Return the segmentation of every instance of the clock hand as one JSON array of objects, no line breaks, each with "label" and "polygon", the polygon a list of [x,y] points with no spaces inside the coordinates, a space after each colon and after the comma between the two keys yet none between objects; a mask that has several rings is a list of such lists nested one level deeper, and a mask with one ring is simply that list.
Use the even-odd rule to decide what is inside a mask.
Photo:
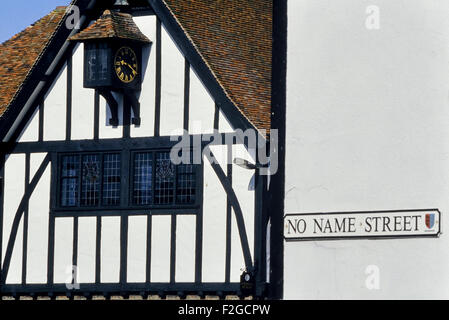
[{"label": "clock hand", "polygon": [[121,63],[123,65],[125,65],[131,69],[133,73],[137,74],[137,71],[134,70],[131,65],[122,60]]},{"label": "clock hand", "polygon": [[135,70],[134,69],[130,64],[126,63],[126,64],[131,70],[134,74],[137,74],[137,71]]}]

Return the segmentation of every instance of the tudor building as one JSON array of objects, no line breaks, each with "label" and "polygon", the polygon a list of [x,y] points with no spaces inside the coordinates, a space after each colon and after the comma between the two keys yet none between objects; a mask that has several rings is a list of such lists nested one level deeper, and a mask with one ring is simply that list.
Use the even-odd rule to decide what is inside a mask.
[{"label": "tudor building", "polygon": [[[447,73],[448,1],[402,0],[381,2],[378,8],[353,0],[339,1],[293,0],[269,0],[149,0],[107,1],[73,0],[80,10],[80,29],[73,29],[74,11],[59,8],[0,46],[0,257],[0,294],[22,295],[165,294],[233,294],[292,299],[390,298],[444,298],[449,296],[449,256],[445,214],[449,205],[448,130]],[[418,233],[366,239],[366,231],[351,238],[312,234],[283,240],[283,217],[304,221],[337,217],[340,223],[350,215],[362,224],[367,218],[419,215]],[[273,176],[260,175],[267,165],[238,130],[253,129],[262,143],[275,135],[276,128],[279,139],[271,155]],[[203,155],[200,162],[173,164],[168,152],[183,138],[191,141],[185,158]],[[211,145],[200,138],[212,134],[216,128],[222,142]],[[380,30],[363,23],[376,17],[380,19]]]},{"label": "tudor building", "polygon": [[[268,196],[270,185],[268,176],[259,174],[265,163],[259,162],[258,150],[252,148],[238,130],[251,130],[258,142],[269,141],[271,121],[273,1],[179,1],[175,0],[107,1],[76,0],[71,3],[80,9],[79,29],[68,28],[67,22],[77,12],[62,6],[0,46],[0,137],[1,141],[0,248],[0,294],[33,295],[153,294],[245,295],[280,297],[282,260],[269,259],[270,236],[269,221],[271,217],[274,246],[278,255],[282,227],[281,212],[270,217]],[[185,136],[193,142],[184,157],[192,160],[199,151],[201,161],[173,164],[169,152]],[[210,135],[215,132],[223,140],[213,145],[201,139],[201,135]],[[272,205],[283,198],[270,196]],[[270,184],[279,183],[275,174]]]}]

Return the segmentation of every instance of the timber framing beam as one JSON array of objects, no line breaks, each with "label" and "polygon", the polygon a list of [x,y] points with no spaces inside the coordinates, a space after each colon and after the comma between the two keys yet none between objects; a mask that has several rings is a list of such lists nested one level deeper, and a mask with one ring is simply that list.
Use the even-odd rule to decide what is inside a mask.
[{"label": "timber framing beam", "polygon": [[[164,148],[171,148],[179,143],[183,137],[178,135],[177,137],[159,137],[137,138],[119,138],[113,139],[91,140],[54,141],[46,141],[14,143],[0,143],[0,149],[7,154],[41,153],[44,152],[78,152],[101,151],[129,149]],[[210,141],[202,141],[202,148],[208,144],[217,145],[224,145],[231,140],[234,145],[244,144],[234,133],[223,133],[221,134],[215,134],[219,141],[216,140],[211,143]],[[190,146],[197,147],[193,144],[203,138],[206,140],[210,137],[214,136],[212,133],[205,135],[192,135],[189,137],[190,141]]]},{"label": "timber framing beam", "polygon": [[27,188],[18,208],[14,218],[10,235],[5,255],[4,264],[2,267],[2,281],[0,284],[4,284],[7,278],[8,273],[15,241],[17,236],[18,231],[20,222],[28,205],[31,196],[50,162],[51,155],[47,154]]}]

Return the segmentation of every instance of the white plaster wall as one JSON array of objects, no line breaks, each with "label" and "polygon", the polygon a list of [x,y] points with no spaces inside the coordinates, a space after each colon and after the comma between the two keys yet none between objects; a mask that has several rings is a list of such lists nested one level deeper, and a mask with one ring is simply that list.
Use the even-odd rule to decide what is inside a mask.
[{"label": "white plaster wall", "polygon": [[[203,280],[207,282],[216,282],[225,280],[225,263],[226,253],[225,249],[226,239],[226,196],[220,183],[207,159],[203,157],[204,165],[204,174],[205,178],[204,185],[204,190],[203,221],[204,225],[203,238],[204,242],[203,249]],[[226,154],[226,147],[216,146],[211,148],[218,161],[222,160],[224,155]],[[226,167],[222,161],[220,163],[226,173]]]},{"label": "white plaster wall", "polygon": [[[109,120],[111,117],[106,101],[103,97],[100,96],[100,106],[99,119],[100,123],[99,128],[99,139],[115,139],[123,137],[123,128],[121,125],[114,127],[109,125]],[[113,95],[117,101],[119,105],[119,120],[121,124],[123,120],[122,111],[123,113],[122,100],[123,100],[122,96],[115,93]]]},{"label": "white plaster wall", "polygon": [[72,272],[73,242],[73,228],[74,218],[60,218],[55,220],[55,234],[54,269],[54,282],[60,284],[69,283],[71,279]]},{"label": "white plaster wall", "polygon": [[[217,177],[206,160],[204,175],[204,234],[203,257],[203,280],[207,282],[223,282],[225,274],[226,195]],[[161,134],[166,135],[182,133],[184,102],[184,58],[163,28],[162,68]],[[45,283],[47,275],[47,261],[50,172],[49,167],[33,193],[30,203],[30,219],[27,282],[32,283]],[[91,139],[93,135],[94,90],[83,88],[83,45],[79,45],[73,54],[72,140]],[[65,140],[67,70],[63,69],[45,100],[44,141]],[[194,282],[196,217],[182,215],[177,222],[177,252],[176,281]],[[101,282],[119,282],[120,254],[120,218],[102,218]],[[215,108],[214,101],[192,68],[191,73],[190,122],[190,134],[212,133]],[[155,216],[153,220],[152,239],[152,282],[169,282],[171,218]],[[147,217],[130,217],[129,223],[128,264],[128,282],[145,282]],[[5,212],[3,245],[5,249],[13,218],[24,189],[24,155],[15,155],[8,158],[6,169]],[[149,59],[145,59],[146,65],[142,90],[140,94],[142,123],[140,127],[131,126],[132,137],[151,137],[154,133],[155,77],[155,47],[148,47]],[[73,218],[58,218],[55,227],[55,283],[64,283],[70,277],[73,249]],[[95,281],[95,249],[96,221],[92,218],[79,218],[78,270],[80,282],[90,283]],[[253,236],[254,195],[247,189],[253,173],[234,166],[234,187],[244,212],[248,236],[252,242]],[[232,270],[232,281],[238,281],[244,264],[237,228],[233,217]],[[105,99],[100,98],[100,138],[121,138],[123,133],[123,127],[113,128],[107,124],[107,112]],[[20,228],[7,283],[21,282],[21,270],[22,230]],[[151,16],[134,18],[140,29],[154,42],[156,35],[156,18]],[[29,125],[25,128],[20,141],[38,141],[38,113],[36,112]],[[31,156],[31,179],[41,163],[45,154]],[[223,169],[226,172],[226,147],[214,147]],[[232,127],[221,113],[220,118],[220,132],[232,132]],[[234,152],[240,157],[246,157],[247,152],[238,147]]]},{"label": "white plaster wall", "polygon": [[200,80],[193,69],[191,67],[190,76],[190,88],[191,92],[190,99],[189,132],[191,134],[212,133],[213,131],[215,108],[215,102],[209,94],[205,87]]},{"label": "white plaster wall", "polygon": [[[449,298],[449,241],[444,231],[448,226],[447,211],[449,207],[449,108],[448,104],[449,74],[448,70],[449,2],[442,0],[382,0],[376,1],[342,0],[296,0],[288,2],[288,72],[286,194],[285,213],[439,208],[442,213],[442,236],[438,239],[300,242],[285,244],[285,299],[382,299]],[[365,23],[367,5],[376,4],[380,10],[380,30],[367,30]],[[367,290],[365,269],[370,265],[377,265],[380,269],[380,290]]]},{"label": "white plaster wall", "polygon": [[195,236],[196,216],[177,216],[177,226],[176,233],[177,237],[176,246],[176,282],[195,282]]},{"label": "white plaster wall", "polygon": [[[54,141],[65,140],[66,132],[66,114],[67,92],[67,68],[65,65],[51,88],[45,98],[44,117],[44,141]],[[37,118],[37,113],[33,116]]]},{"label": "white plaster wall", "polygon": [[101,246],[101,282],[106,283],[118,283],[120,274],[120,217],[102,217],[102,226],[101,233],[102,231]]},{"label": "white plaster wall", "polygon": [[164,28],[162,28],[162,35],[161,88],[161,104],[160,133],[162,136],[166,136],[178,134],[182,134],[184,109],[184,71],[185,59],[174,43]]},{"label": "white plaster wall", "polygon": [[[28,236],[28,240],[27,244],[28,248],[27,257],[27,282],[32,283],[42,283],[47,281],[47,264],[48,242],[48,232],[50,193],[50,175],[51,171],[50,166],[48,166],[42,177],[41,183],[39,183],[30,199],[29,209]],[[31,161],[31,177],[33,177],[35,173],[32,166],[39,166],[45,155],[41,154],[32,154],[30,159]]]},{"label": "white plaster wall", "polygon": [[234,130],[230,123],[227,119],[222,110],[220,110],[219,117],[219,130],[220,132],[229,133],[234,132]]},{"label": "white plaster wall", "polygon": [[155,47],[156,33],[156,16],[145,16],[143,17],[135,17],[134,20],[139,28],[153,43],[151,46],[147,46],[144,50],[143,53],[144,75],[142,85],[142,90],[140,94],[141,112],[141,126],[139,127],[131,126],[131,137],[137,137],[154,136],[155,100],[156,76],[155,69],[156,71],[156,51]]},{"label": "white plaster wall", "polygon": [[[254,171],[245,169],[235,165],[233,165],[233,187],[238,199],[245,199],[240,204],[244,219],[250,248],[251,256],[253,256],[254,250],[254,204],[255,200],[254,195],[254,189],[250,188],[250,183],[254,175]],[[243,252],[241,249],[241,244],[236,219],[233,210],[232,225],[232,246],[231,277],[232,281],[240,282],[241,269],[245,267],[244,263]],[[247,160],[253,162],[252,158],[243,145],[233,146],[233,157],[239,157]]]},{"label": "white plaster wall", "polygon": [[[226,238],[226,207],[227,199],[222,186],[207,159],[204,159],[205,163],[204,200],[203,212],[205,229],[203,234],[204,240],[203,277],[206,282],[222,282],[225,278],[225,264],[226,252],[225,248]],[[251,253],[253,253],[254,229],[254,191],[248,189],[252,177],[255,172],[243,169],[233,164],[233,179],[232,184],[242,210]],[[231,281],[235,282],[239,282],[242,271],[245,267],[242,248],[234,211],[232,211],[231,250]],[[227,156],[228,150],[227,146],[212,146],[211,150],[225,173],[227,173]],[[240,145],[232,147],[233,157],[240,156],[248,160],[252,160],[247,152],[242,150],[243,146]]]},{"label": "white plaster wall", "polygon": [[78,244],[78,257],[77,255],[78,263],[78,276],[77,280],[81,283],[95,283],[95,266],[96,248],[94,244],[96,243],[96,218],[92,217],[88,217],[84,218],[79,218],[78,227],[79,231]]},{"label": "white plaster wall", "polygon": [[128,234],[128,277],[127,275],[128,282],[145,282],[146,280],[147,238],[147,220],[148,220],[146,216],[134,216],[129,218],[129,223],[128,221],[129,228],[132,232]]},{"label": "white plaster wall", "polygon": [[151,253],[152,251],[151,268],[151,282],[167,283],[170,282],[170,252],[171,230],[171,216],[154,216],[152,220],[152,246]]},{"label": "white plaster wall", "polygon": [[18,140],[18,142],[34,142],[38,141],[39,129],[39,117],[38,115],[39,111],[37,108],[36,110],[26,126],[26,130],[23,131]]},{"label": "white plaster wall", "polygon": [[[6,254],[6,250],[9,239],[9,234],[11,230],[16,211],[21,201],[21,195],[24,193],[25,185],[24,181],[25,177],[25,155],[9,155],[5,164],[5,176],[4,199],[4,209],[5,213],[3,219],[3,227],[5,231],[3,234],[3,247],[4,249],[2,253],[4,259]],[[21,283],[22,265],[23,231],[23,219],[19,226],[17,235],[17,240],[15,243],[7,279],[6,278],[7,283]]]},{"label": "white plaster wall", "polygon": [[72,81],[72,115],[71,136],[73,140],[93,139],[94,132],[93,128],[94,122],[94,100],[95,92],[94,90],[83,87],[84,54],[84,44],[80,44],[76,48],[72,57],[72,74],[73,72]]}]

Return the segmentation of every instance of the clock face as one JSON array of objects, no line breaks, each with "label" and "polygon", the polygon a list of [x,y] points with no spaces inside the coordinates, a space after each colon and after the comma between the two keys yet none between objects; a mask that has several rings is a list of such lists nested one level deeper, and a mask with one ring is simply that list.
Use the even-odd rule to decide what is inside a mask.
[{"label": "clock face", "polygon": [[135,79],[139,72],[138,68],[139,68],[136,54],[131,48],[127,47],[121,47],[117,52],[115,56],[114,63],[114,68],[117,76],[122,82],[127,83],[131,83]]}]

